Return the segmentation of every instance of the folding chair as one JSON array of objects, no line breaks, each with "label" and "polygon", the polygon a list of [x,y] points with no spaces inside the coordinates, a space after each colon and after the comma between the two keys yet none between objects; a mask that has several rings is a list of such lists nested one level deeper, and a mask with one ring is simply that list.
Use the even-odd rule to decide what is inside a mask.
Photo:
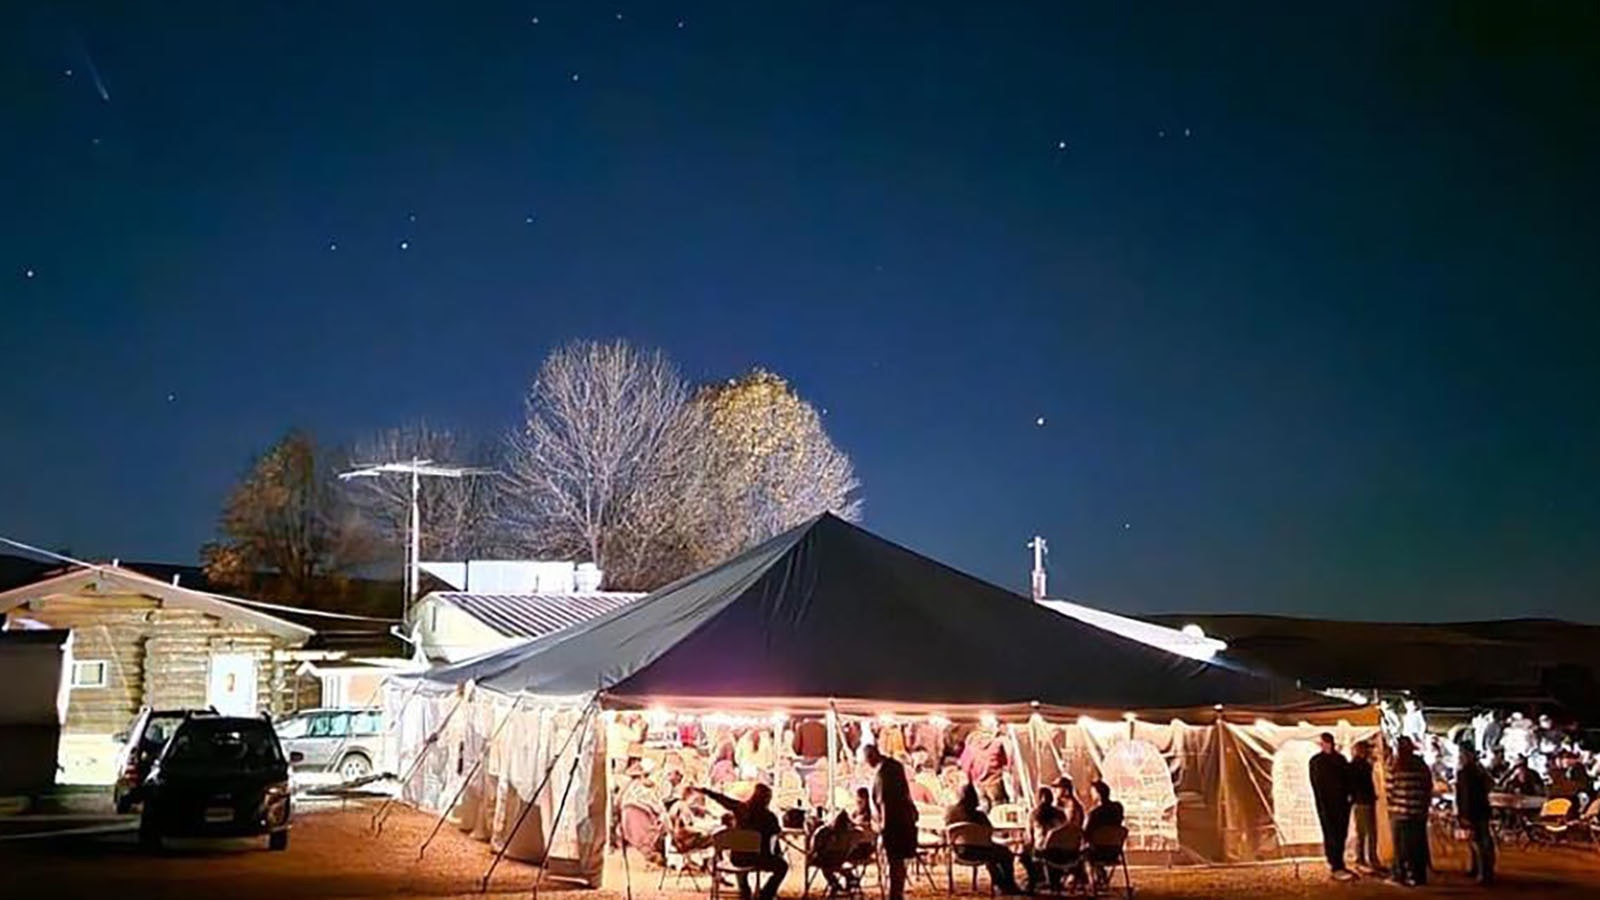
[{"label": "folding chair", "polygon": [[[825,878],[830,872],[842,885],[836,888],[830,883],[825,894],[827,898],[864,898],[863,883],[866,869],[879,866],[876,839],[874,835],[859,829],[850,831],[850,848],[843,859],[831,866],[812,864],[812,849],[808,840],[806,882],[803,888],[803,895],[808,895],[811,872],[822,872]],[[883,881],[880,869],[877,879],[881,885]]]},{"label": "folding chair", "polygon": [[1089,834],[1085,854],[1090,870],[1091,879],[1090,890],[1092,896],[1100,896],[1109,890],[1116,870],[1120,866],[1123,872],[1126,896],[1132,898],[1133,890],[1124,850],[1128,829],[1120,826],[1101,826]]},{"label": "folding chair", "polygon": [[[1059,876],[1058,884],[1064,887],[1070,884],[1070,879],[1079,873],[1083,860],[1083,835],[1080,827],[1065,825],[1054,829],[1047,835],[1045,845],[1035,851],[1035,860],[1044,869],[1047,876]],[[1047,883],[1056,879],[1047,878]]]},{"label": "folding chair", "polygon": [[[978,823],[957,823],[947,827],[945,833],[947,849],[946,861],[948,889],[951,894],[955,894],[954,868],[959,866],[971,869],[972,889],[977,892],[978,870],[988,866],[993,845],[991,828]],[[997,890],[991,877],[989,887],[991,897]]]},{"label": "folding chair", "polygon": [[1572,800],[1567,798],[1555,798],[1545,801],[1530,831],[1530,836],[1536,840],[1560,841],[1571,828],[1573,823],[1570,819],[1572,808]]},{"label": "folding chair", "polygon": [[663,845],[665,861],[657,890],[663,890],[668,872],[674,872],[674,887],[679,887],[686,873],[689,877],[692,889],[698,890],[697,874],[707,870],[707,863],[714,851],[710,849],[687,851],[680,851],[673,842],[671,830],[665,832]]},{"label": "folding chair", "polygon": [[712,835],[711,878],[710,896],[714,899],[720,897],[721,875],[747,876],[760,870],[759,866],[732,863],[731,855],[737,853],[759,854],[763,851],[760,832],[747,829],[724,829]]}]

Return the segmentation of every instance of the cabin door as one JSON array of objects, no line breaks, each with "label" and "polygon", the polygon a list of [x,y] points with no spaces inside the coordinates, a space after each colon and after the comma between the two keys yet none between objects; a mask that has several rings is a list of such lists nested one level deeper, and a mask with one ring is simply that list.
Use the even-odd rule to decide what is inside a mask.
[{"label": "cabin door", "polygon": [[223,715],[242,716],[255,716],[257,712],[256,679],[256,662],[253,656],[248,654],[214,654],[211,659],[208,695],[208,703]]}]

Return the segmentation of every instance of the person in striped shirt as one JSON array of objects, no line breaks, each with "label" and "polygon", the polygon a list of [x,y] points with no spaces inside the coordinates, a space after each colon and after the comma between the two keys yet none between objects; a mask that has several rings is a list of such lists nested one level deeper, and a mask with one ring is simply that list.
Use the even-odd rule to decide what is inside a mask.
[{"label": "person in striped shirt", "polygon": [[1432,776],[1427,765],[1416,753],[1414,744],[1409,737],[1400,737],[1396,744],[1396,755],[1387,775],[1386,793],[1395,846],[1392,876],[1396,882],[1411,885],[1426,884],[1429,866],[1429,855],[1427,831],[1433,788]]}]

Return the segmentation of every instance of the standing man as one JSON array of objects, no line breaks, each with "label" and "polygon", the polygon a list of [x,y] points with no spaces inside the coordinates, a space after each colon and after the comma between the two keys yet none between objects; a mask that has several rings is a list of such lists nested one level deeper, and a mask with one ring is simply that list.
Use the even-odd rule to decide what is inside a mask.
[{"label": "standing man", "polygon": [[1352,746],[1352,758],[1348,771],[1349,792],[1356,839],[1356,866],[1369,872],[1381,871],[1382,867],[1377,848],[1376,807],[1376,794],[1370,741],[1362,740]]},{"label": "standing man", "polygon": [[1400,737],[1396,745],[1396,758],[1388,773],[1386,793],[1395,843],[1393,877],[1396,882],[1413,886],[1426,884],[1429,858],[1427,831],[1429,809],[1432,795],[1432,776],[1426,764],[1415,752],[1415,745],[1409,737]]},{"label": "standing man", "polygon": [[1489,798],[1491,779],[1487,772],[1480,764],[1475,750],[1463,747],[1461,753],[1461,764],[1455,783],[1455,802],[1459,825],[1470,834],[1470,858],[1469,875],[1485,886],[1493,882],[1495,862],[1495,843],[1490,826],[1491,810]]},{"label": "standing man", "polygon": [[876,771],[873,788],[873,803],[878,830],[889,868],[889,883],[888,900],[903,900],[907,870],[907,860],[915,858],[917,847],[917,810],[911,796],[908,780],[903,765],[896,760],[885,757],[875,744],[865,747],[864,760]]},{"label": "standing man", "polygon": [[1323,732],[1320,736],[1320,752],[1311,759],[1309,765],[1309,776],[1324,841],[1325,854],[1333,877],[1337,880],[1349,880],[1353,877],[1346,867],[1344,857],[1351,813],[1349,765],[1344,756],[1338,752],[1332,733]]}]

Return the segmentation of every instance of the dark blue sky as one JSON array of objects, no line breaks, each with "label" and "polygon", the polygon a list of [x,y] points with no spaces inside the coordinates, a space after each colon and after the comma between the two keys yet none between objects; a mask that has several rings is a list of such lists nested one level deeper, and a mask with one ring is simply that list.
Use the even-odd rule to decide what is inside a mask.
[{"label": "dark blue sky", "polygon": [[1271,610],[1356,617],[1600,616],[1600,175],[1600,21],[1592,4],[1373,3],[1304,9],[1282,4],[878,3],[233,3],[6,4],[0,19],[0,343],[8,390],[0,411],[0,534],[89,554],[190,560],[247,459],[294,423],[336,442],[416,417],[492,434],[514,422],[526,382],[550,346],[575,337],[622,336],[662,347],[694,378],[722,377],[759,363],[792,377],[859,465],[870,528],[978,574],[1023,588],[1031,533],[1051,539],[1054,591],[1125,610]]}]

